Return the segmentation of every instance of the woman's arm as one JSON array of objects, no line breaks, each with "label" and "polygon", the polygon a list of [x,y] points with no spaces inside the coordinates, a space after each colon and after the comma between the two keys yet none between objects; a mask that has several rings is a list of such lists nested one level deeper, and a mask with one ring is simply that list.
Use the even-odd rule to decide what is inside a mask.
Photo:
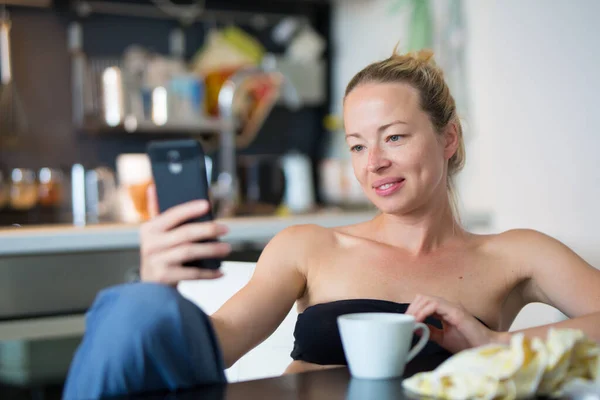
[{"label": "woman's arm", "polygon": [[272,334],[286,317],[297,299],[303,295],[306,285],[306,257],[311,246],[312,238],[319,229],[312,226],[297,226],[286,229],[273,238],[261,254],[254,273],[249,283],[224,304],[211,318],[220,342],[227,368],[234,364],[237,360]]},{"label": "woman's arm", "polygon": [[[549,328],[566,328],[579,329],[592,339],[600,343],[600,272],[587,263],[566,246],[553,238],[532,230],[515,230],[499,235],[501,251],[522,266],[526,281],[521,294],[524,300],[523,305],[533,302],[541,302],[555,307],[568,316],[569,320],[523,330],[519,332],[531,337],[536,336],[545,338]],[[407,314],[414,315],[417,321],[422,322],[429,316],[434,316],[442,320],[444,328],[440,329],[430,326],[431,338],[443,347],[453,352],[494,342],[507,343],[515,332],[500,332],[492,331],[474,318],[464,307],[434,296],[418,295],[407,310]]]},{"label": "woman's arm", "polygon": [[[285,318],[296,300],[304,293],[306,285],[306,259],[308,254],[313,254],[327,235],[327,230],[314,225],[307,225],[287,228],[274,237],[262,253],[250,282],[229,300],[211,318],[228,368],[238,359],[269,336]],[[208,201],[191,202],[174,207],[159,215],[155,189],[151,187],[148,191],[148,204],[152,219],[142,225],[140,232],[141,277],[143,281],[149,281],[175,286],[182,280],[215,279],[222,277],[222,272],[184,266],[186,261],[208,258],[221,258],[230,253],[229,244],[211,241],[226,233],[226,228],[217,222],[183,223],[206,214],[209,208]]]},{"label": "woman's arm", "polygon": [[493,341],[501,343],[509,343],[512,335],[518,333],[522,333],[529,337],[535,337],[546,338],[548,330],[551,328],[558,329],[578,329],[584,332],[588,337],[597,342],[600,343],[599,325],[600,325],[600,312],[595,312],[579,317],[559,322],[525,329],[517,331],[505,332],[497,332]]},{"label": "woman's arm", "polygon": [[[549,328],[567,328],[580,329],[589,337],[600,342],[600,271],[590,265],[568,247],[559,241],[539,232],[531,230],[516,230],[505,233],[511,248],[515,250],[513,256],[525,261],[524,267],[530,277],[523,287],[522,295],[525,303],[538,302],[550,305],[558,309],[570,318],[569,320],[522,330],[525,335],[545,337]],[[500,334],[500,339],[506,342],[513,332]]]}]

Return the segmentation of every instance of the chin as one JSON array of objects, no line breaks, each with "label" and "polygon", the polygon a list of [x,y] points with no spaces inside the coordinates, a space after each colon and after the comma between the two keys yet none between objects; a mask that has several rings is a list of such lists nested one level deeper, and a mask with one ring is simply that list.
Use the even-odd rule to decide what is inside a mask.
[{"label": "chin", "polygon": [[377,206],[377,207],[381,213],[393,215],[402,215],[408,213],[409,209],[409,208],[397,205],[389,205],[385,206]]},{"label": "chin", "polygon": [[377,197],[379,198],[371,198],[370,201],[374,204],[377,209],[383,213],[388,214],[394,214],[399,215],[404,214],[410,211],[411,209],[409,202],[406,201],[406,199],[398,198],[394,198],[384,199]]}]

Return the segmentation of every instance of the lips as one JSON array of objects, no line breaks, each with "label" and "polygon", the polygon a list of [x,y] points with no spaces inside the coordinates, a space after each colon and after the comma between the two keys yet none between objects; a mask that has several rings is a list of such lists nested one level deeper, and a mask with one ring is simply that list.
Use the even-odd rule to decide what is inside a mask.
[{"label": "lips", "polygon": [[404,178],[400,177],[388,177],[390,178],[385,178],[375,181],[372,185],[372,187],[376,189],[388,184],[398,183],[399,182],[404,181]]},{"label": "lips", "polygon": [[381,196],[388,196],[394,193],[400,189],[405,183],[405,178],[396,177],[394,178],[387,178],[379,180],[373,183],[372,187],[374,188],[376,193]]}]

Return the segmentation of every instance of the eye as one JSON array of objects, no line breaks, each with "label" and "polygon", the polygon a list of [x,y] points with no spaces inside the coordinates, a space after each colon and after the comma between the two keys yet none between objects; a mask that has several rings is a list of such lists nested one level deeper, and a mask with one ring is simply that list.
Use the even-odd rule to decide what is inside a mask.
[{"label": "eye", "polygon": [[354,145],[356,146],[352,146],[350,150],[354,152],[359,152],[363,150],[364,148],[364,146],[360,145]]},{"label": "eye", "polygon": [[388,137],[388,141],[393,142],[401,141],[399,140],[404,136],[400,135],[392,135]]}]

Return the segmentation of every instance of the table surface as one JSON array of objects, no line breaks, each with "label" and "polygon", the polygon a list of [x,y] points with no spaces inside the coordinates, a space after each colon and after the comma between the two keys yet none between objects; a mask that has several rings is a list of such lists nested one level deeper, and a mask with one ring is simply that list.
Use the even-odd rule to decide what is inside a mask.
[{"label": "table surface", "polygon": [[[140,396],[135,398],[150,400],[160,399],[203,400],[251,400],[255,399],[266,400],[378,400],[414,399],[417,397],[406,392],[402,387],[402,378],[385,380],[367,380],[352,378],[347,368],[343,367],[303,373],[283,375],[279,377],[248,381],[216,386],[209,386],[165,396],[165,393]],[[421,358],[417,358],[407,365],[404,376],[408,377],[418,372],[433,370],[442,360],[438,358]]]},{"label": "table surface", "polygon": [[332,400],[367,400],[410,399],[404,394],[401,383],[402,379],[384,380],[361,380],[351,378],[348,368],[334,368],[325,370],[294,374],[289,374],[271,378],[234,383],[226,385],[208,386],[168,395],[164,393],[135,397],[136,399],[155,400],[168,398],[186,400],[250,400],[254,399],[267,400],[319,400],[323,399]]}]

